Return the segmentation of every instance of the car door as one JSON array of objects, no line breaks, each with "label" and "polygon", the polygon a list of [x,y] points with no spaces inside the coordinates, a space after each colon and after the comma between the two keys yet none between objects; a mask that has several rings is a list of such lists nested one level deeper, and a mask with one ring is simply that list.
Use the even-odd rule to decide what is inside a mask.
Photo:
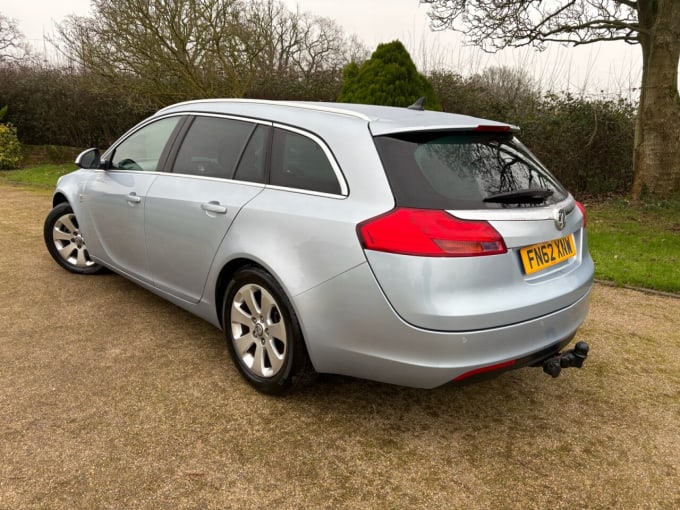
[{"label": "car door", "polygon": [[128,275],[146,282],[151,281],[147,258],[144,229],[145,202],[149,188],[160,173],[169,145],[183,118],[179,116],[173,116],[148,123],[130,134],[105,154],[105,170],[98,171],[88,183],[84,194],[90,225],[98,234],[91,239],[98,241],[96,246],[88,247],[93,255],[107,264]]},{"label": "car door", "polygon": [[[174,158],[171,172],[158,177],[151,185],[147,195],[145,228],[149,261],[154,284],[158,288],[188,302],[198,302],[202,296],[206,280],[216,252],[234,219],[244,205],[262,191],[264,182],[265,158],[270,128],[265,125],[217,116],[196,116]],[[238,167],[239,175],[244,174],[243,180],[233,180]]]}]

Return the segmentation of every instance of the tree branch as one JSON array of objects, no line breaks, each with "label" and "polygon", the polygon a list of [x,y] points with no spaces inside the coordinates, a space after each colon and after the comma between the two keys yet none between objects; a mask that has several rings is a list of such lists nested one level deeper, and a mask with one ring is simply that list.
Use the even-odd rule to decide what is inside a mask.
[{"label": "tree branch", "polygon": [[635,0],[553,0],[549,2],[538,0],[420,0],[431,6],[429,14],[433,29],[450,29],[465,33],[470,41],[486,50],[532,45],[542,48],[545,43],[557,40],[562,43],[579,45],[610,40],[623,40],[632,44],[637,43],[639,35],[648,34],[648,28],[640,24],[638,17],[639,2]]}]

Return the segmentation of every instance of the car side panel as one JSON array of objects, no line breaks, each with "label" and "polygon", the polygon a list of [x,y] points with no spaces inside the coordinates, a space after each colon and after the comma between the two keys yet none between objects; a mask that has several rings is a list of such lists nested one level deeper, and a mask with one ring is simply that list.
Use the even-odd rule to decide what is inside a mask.
[{"label": "car side panel", "polygon": [[209,291],[215,289],[221,269],[232,260],[240,258],[251,260],[267,269],[282,286],[290,298],[366,260],[356,233],[356,224],[394,208],[394,200],[376,150],[365,123],[357,127],[357,120],[338,116],[333,124],[326,126],[322,139],[332,150],[333,155],[349,186],[349,197],[332,196],[275,188],[267,186],[264,191],[243,207],[223,242],[211,269],[202,303],[214,300]]},{"label": "car side panel", "polygon": [[132,275],[143,281],[151,281],[148,263],[144,230],[144,213],[148,189],[157,177],[158,173],[148,172],[105,170],[97,170],[89,180],[81,195],[82,209],[86,214],[89,231],[86,240],[91,256],[108,266],[126,274]]},{"label": "car side panel", "polygon": [[234,219],[244,205],[263,190],[263,185],[249,185],[225,180],[166,174],[159,177],[150,188],[146,205],[146,240],[151,274],[155,286],[181,299],[197,303],[203,293],[208,274],[217,251]]},{"label": "car side panel", "polygon": [[264,266],[282,285],[290,297],[319,284],[365,261],[364,256],[356,237],[355,227],[357,219],[363,215],[361,208],[348,200],[267,188],[246,205],[242,210],[221,246],[218,259],[222,260],[222,266],[234,258],[246,257]]}]

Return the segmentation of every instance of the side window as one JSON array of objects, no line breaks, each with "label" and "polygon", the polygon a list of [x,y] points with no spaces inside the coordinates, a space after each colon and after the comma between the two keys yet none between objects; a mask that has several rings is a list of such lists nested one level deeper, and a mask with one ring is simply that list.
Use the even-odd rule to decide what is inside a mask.
[{"label": "side window", "polygon": [[312,139],[297,133],[275,128],[272,149],[272,158],[270,184],[275,185],[333,194],[341,194],[341,189],[334,171],[322,148]]},{"label": "side window", "polygon": [[209,177],[232,178],[237,163],[249,138],[255,127],[252,123],[230,119],[214,117],[197,117],[193,122],[186,135],[179,150],[172,169],[174,173],[188,174]]},{"label": "side window", "polygon": [[244,181],[260,183],[265,183],[265,175],[268,135],[271,128],[260,124],[253,133],[238,165],[234,179]]},{"label": "side window", "polygon": [[115,148],[111,161],[111,168],[125,170],[157,171],[160,159],[164,149],[175,128],[180,120],[180,116],[166,118],[145,126],[127,138]]}]

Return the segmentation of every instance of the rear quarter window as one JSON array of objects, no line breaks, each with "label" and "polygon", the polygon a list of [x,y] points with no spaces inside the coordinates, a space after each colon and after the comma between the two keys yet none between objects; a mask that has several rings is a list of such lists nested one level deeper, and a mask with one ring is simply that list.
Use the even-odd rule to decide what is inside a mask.
[{"label": "rear quarter window", "polygon": [[341,194],[341,187],[335,172],[323,149],[312,139],[299,133],[277,128],[274,132],[272,148],[272,157],[270,183],[278,186],[331,194]]},{"label": "rear quarter window", "polygon": [[375,142],[396,201],[399,206],[432,209],[476,209],[541,206],[559,202],[567,198],[567,193],[559,183],[511,133],[445,132],[419,132],[375,137]]}]

